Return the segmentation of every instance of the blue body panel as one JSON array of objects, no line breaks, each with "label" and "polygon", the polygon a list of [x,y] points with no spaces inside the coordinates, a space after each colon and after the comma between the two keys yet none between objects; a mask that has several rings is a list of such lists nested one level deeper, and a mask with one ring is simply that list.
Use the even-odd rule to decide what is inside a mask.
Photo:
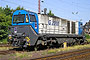
[{"label": "blue body panel", "polygon": [[79,26],[78,30],[79,30],[78,34],[81,35],[82,35],[83,29],[82,27],[83,23],[82,22],[78,22]]},{"label": "blue body panel", "polygon": [[[39,25],[38,19],[38,15],[36,13],[24,10],[18,10],[14,12],[12,18],[12,26],[19,25],[31,25],[33,29],[34,29],[37,34],[40,32],[38,32],[39,28],[38,23]],[[26,13],[29,17],[29,13],[31,15],[35,15],[36,19],[37,22],[31,22],[30,21],[30,16],[29,19],[29,23],[26,23],[25,21],[27,20],[25,19],[24,20],[24,23],[17,23],[19,24],[13,23],[13,21],[14,15],[18,15],[20,13],[21,14],[25,14],[25,17],[26,19]],[[35,28],[35,23],[37,24],[37,28]]]}]

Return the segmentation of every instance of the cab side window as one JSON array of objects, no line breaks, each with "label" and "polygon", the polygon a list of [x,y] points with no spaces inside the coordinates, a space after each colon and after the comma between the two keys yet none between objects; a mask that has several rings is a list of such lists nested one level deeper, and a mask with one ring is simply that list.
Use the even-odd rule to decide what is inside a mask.
[{"label": "cab side window", "polygon": [[29,15],[30,17],[30,22],[36,22],[36,18],[35,15]]},{"label": "cab side window", "polygon": [[30,22],[29,21],[29,18],[27,14],[26,15],[26,23]]}]

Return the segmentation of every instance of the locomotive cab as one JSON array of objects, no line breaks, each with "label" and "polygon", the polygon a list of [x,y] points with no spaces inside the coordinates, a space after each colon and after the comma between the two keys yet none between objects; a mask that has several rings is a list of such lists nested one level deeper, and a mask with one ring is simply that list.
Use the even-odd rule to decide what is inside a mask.
[{"label": "locomotive cab", "polygon": [[34,29],[36,32],[37,34],[38,32],[38,17],[36,13],[32,12],[27,13],[29,12],[28,11],[22,10],[18,10],[15,12],[14,13],[12,17],[12,25],[15,25],[13,26],[18,25],[31,25]]},{"label": "locomotive cab", "polygon": [[[36,40],[37,39],[38,29],[38,17],[36,13],[28,11],[22,10],[18,10],[14,12],[12,18],[12,25],[9,30],[10,31],[9,36],[9,42],[10,40],[14,47],[15,46],[19,46],[30,45],[34,45],[35,43],[30,39]],[[33,38],[34,37],[36,38]],[[31,42],[31,43],[30,44],[30,42]]]}]

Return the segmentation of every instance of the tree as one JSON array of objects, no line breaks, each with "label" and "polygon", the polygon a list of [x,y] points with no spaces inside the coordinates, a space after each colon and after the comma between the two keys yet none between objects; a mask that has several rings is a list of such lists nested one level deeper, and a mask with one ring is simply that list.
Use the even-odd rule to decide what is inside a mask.
[{"label": "tree", "polygon": [[[8,32],[8,26],[12,24],[10,23],[12,19],[11,15],[10,15],[12,13],[8,12],[8,9],[9,11],[11,10],[7,8],[9,7],[8,6],[5,8],[0,7],[0,41],[7,38]],[[8,13],[9,13],[11,13],[9,14]],[[6,12],[7,12],[7,13],[6,13]]]},{"label": "tree", "polygon": [[50,9],[48,15],[50,16],[54,16],[54,15]]},{"label": "tree", "polygon": [[18,6],[15,10],[12,11],[15,12],[17,10],[25,10],[24,7],[22,7]]},{"label": "tree", "polygon": [[13,13],[11,13],[17,10],[26,10],[22,7],[18,6],[15,10],[11,9],[10,8],[7,4],[5,8],[0,7],[0,41],[6,40],[8,35],[8,27],[11,26],[12,16]]},{"label": "tree", "polygon": [[4,13],[3,9],[4,8],[0,7],[0,13]]},{"label": "tree", "polygon": [[6,16],[9,15],[13,14],[11,13],[12,11],[10,8],[10,6],[9,8],[7,4],[5,8],[4,9],[4,14],[5,12]]},{"label": "tree", "polygon": [[15,9],[18,10],[24,10],[24,8],[19,6]]},{"label": "tree", "polygon": [[6,19],[6,15],[4,14],[0,14],[0,40],[1,40],[5,38],[6,38],[7,34],[7,26]]}]

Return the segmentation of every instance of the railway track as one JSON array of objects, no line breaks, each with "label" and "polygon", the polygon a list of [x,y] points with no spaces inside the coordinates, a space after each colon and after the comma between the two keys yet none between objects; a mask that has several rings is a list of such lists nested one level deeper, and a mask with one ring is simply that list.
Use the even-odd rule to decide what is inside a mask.
[{"label": "railway track", "polygon": [[19,53],[24,52],[26,52],[19,48],[15,48],[13,49],[6,50],[4,51],[0,51],[0,55],[5,55],[14,53],[19,52]]},{"label": "railway track", "polygon": [[63,54],[58,54],[51,56],[44,57],[40,58],[32,59],[33,60],[74,60],[88,56],[90,56],[90,49],[86,49],[78,51],[77,51],[65,53]]},{"label": "railway track", "polygon": [[0,44],[0,47],[11,47],[11,45],[9,44]]},{"label": "railway track", "polygon": [[15,53],[17,51],[11,50],[8,50],[4,51],[0,51],[0,55],[7,55],[8,54]]},{"label": "railway track", "polygon": [[[90,53],[90,49],[84,49],[86,50],[73,52],[62,54],[51,56],[40,58],[39,58],[36,60],[40,59],[38,60],[46,59],[44,60],[55,59],[59,59],[60,58],[61,59],[69,57],[67,56],[72,57],[74,53],[75,54],[78,55],[83,53],[84,54],[85,53],[86,55],[86,52]],[[13,48],[15,49],[4,50],[6,51],[0,51],[0,55],[5,55],[18,52],[24,52],[24,51],[18,48]],[[6,44],[0,44],[1,49],[3,47],[12,47],[10,45]],[[88,44],[90,44],[89,42]],[[27,51],[27,50],[26,49],[26,51]]]}]

